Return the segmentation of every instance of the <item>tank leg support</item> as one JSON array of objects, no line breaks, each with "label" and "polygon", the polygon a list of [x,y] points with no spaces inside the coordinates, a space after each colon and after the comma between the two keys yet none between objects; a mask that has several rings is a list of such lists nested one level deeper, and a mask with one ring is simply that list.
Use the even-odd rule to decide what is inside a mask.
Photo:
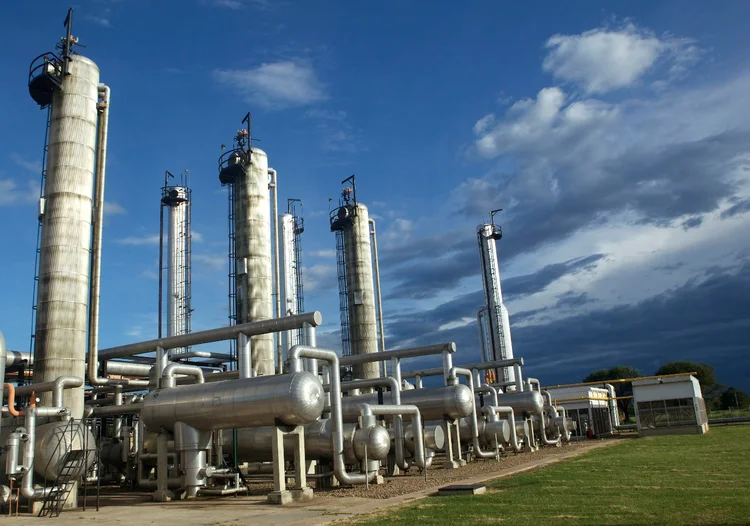
[{"label": "tank leg support", "polygon": [[[446,439],[445,451],[446,453],[446,461],[443,466],[443,469],[456,469],[460,467],[460,463],[454,459],[455,451],[455,447],[454,443],[459,433],[459,429],[458,422],[452,422],[446,419],[445,423],[446,431],[445,435]],[[459,451],[459,460],[460,458],[460,442],[458,443]],[[456,435],[453,434],[455,430]]]},{"label": "tank leg support", "polygon": [[169,437],[167,433],[163,432],[158,434],[157,443],[157,488],[153,495],[153,499],[158,502],[163,502],[170,501],[174,498],[174,494],[168,489],[169,472],[168,471],[168,449],[167,445]]},{"label": "tank leg support", "polygon": [[313,489],[307,486],[307,469],[305,455],[305,439],[303,426],[298,426],[291,433],[294,437],[295,480],[295,488],[291,492],[293,500],[297,501],[304,500],[309,500],[313,498]]}]

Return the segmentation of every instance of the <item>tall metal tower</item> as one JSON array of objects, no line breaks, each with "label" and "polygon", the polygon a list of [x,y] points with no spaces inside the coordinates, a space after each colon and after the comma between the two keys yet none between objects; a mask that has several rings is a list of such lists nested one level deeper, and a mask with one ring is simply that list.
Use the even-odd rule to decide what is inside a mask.
[{"label": "tall metal tower", "polygon": [[[301,236],[304,231],[304,220],[301,214],[302,204],[299,199],[288,199],[288,208],[287,213],[280,215],[281,226],[280,231],[281,258],[282,270],[283,315],[291,315],[304,313],[304,302],[302,272],[302,255]],[[286,349],[303,342],[303,329],[287,332]]]},{"label": "tall metal tower", "polygon": [[[273,318],[271,229],[268,158],[262,150],[252,146],[251,123],[249,112],[242,121],[247,127],[238,131],[234,138],[235,148],[222,154],[219,160],[219,179],[222,185],[229,187],[229,212],[228,216],[229,238],[229,308],[230,324],[238,324],[269,319]],[[270,334],[251,336],[252,375],[274,375],[274,337]],[[236,348],[230,347],[230,353],[236,357]]]},{"label": "tall metal tower", "polygon": [[[191,192],[189,185],[189,173],[186,169],[176,184],[170,184],[169,180],[175,177],[169,171],[165,171],[165,183],[161,190],[161,210],[167,209],[167,223],[166,227],[167,241],[167,336],[175,336],[189,333],[191,329],[190,323],[192,310],[191,303]],[[188,349],[172,349],[171,354],[180,354]],[[162,229],[159,239],[163,239],[164,225],[162,219]],[[160,253],[160,261],[164,260]]]},{"label": "tall metal tower", "polygon": [[[370,240],[370,230],[367,207],[357,201],[356,194],[355,175],[341,181],[344,186],[339,207],[330,212],[330,230],[336,232],[337,240],[337,253],[342,329],[342,341],[343,353],[356,355],[374,353],[378,352],[378,347],[372,255]],[[367,379],[379,377],[379,363],[369,363],[354,367],[354,377]]]},{"label": "tall metal tower", "polygon": [[[496,241],[502,238],[502,230],[494,221],[494,216],[501,209],[490,211],[490,222],[477,227],[477,234],[482,270],[482,276],[485,294],[486,310],[484,316],[479,316],[478,321],[480,325],[480,345],[486,345],[485,354],[489,361],[509,359],[513,357],[509,317],[507,309],[503,303]],[[513,367],[506,367],[496,373],[499,381],[510,382],[516,381]],[[487,327],[481,327],[482,318],[486,321]],[[481,334],[485,334],[485,342],[481,341]]]}]

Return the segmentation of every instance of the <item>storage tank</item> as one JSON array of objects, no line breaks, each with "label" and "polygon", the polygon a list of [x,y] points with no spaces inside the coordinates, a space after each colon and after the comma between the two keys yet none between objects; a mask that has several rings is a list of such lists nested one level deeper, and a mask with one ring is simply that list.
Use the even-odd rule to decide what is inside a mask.
[{"label": "storage tank", "polygon": [[[34,343],[34,368],[33,383],[50,382],[61,376],[85,377],[85,364],[87,337],[93,190],[97,133],[97,112],[99,69],[93,61],[80,55],[71,54],[67,66],[67,75],[59,74],[61,85],[58,89],[49,83],[50,122],[45,191],[40,206],[41,232],[36,321]],[[70,408],[72,417],[81,419],[84,404],[83,387],[63,391],[63,405]],[[46,62],[46,73],[41,73],[30,82],[30,91],[37,102],[43,103],[38,97],[44,88],[42,84],[46,74],[56,75],[49,69],[50,62]],[[52,405],[52,393],[42,393],[41,405]]]},{"label": "storage tank", "polygon": [[[473,400],[471,389],[462,383],[457,385],[431,388],[416,389],[401,392],[401,405],[416,405],[420,411],[423,420],[440,420],[446,418],[453,419],[463,417],[471,414],[473,407]],[[378,394],[374,394],[342,397],[342,412],[344,420],[350,422],[356,421],[360,414],[360,404],[378,405]],[[390,392],[384,392],[383,397],[383,404],[393,404]]]},{"label": "storage tank", "polygon": [[[377,326],[369,220],[368,210],[366,206],[358,202],[351,188],[344,188],[342,206],[332,212],[331,219],[331,230],[343,233],[343,261],[345,269],[346,305],[348,317],[349,343],[352,355],[368,354],[378,352]],[[368,379],[379,378],[379,364],[375,362],[359,364],[354,367],[354,377]]]},{"label": "storage tank", "polygon": [[[513,355],[508,311],[503,302],[499,267],[496,243],[502,236],[501,228],[493,223],[479,225],[477,229],[477,236],[481,260],[482,274],[486,304],[486,314],[485,318],[487,325],[485,332],[483,327],[481,332],[487,336],[486,353],[490,361],[512,359]],[[507,382],[515,382],[515,375],[512,367],[505,367],[498,370],[498,381]]]}]

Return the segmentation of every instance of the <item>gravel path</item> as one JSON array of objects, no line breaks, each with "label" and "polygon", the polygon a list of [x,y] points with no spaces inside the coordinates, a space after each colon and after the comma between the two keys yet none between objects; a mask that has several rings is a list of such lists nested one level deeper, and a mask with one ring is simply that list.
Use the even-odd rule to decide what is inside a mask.
[{"label": "gravel path", "polygon": [[441,469],[440,460],[436,458],[432,468],[427,470],[427,482],[423,474],[414,473],[386,479],[384,484],[378,485],[370,485],[369,490],[363,486],[345,487],[335,488],[328,490],[316,490],[316,495],[334,497],[359,497],[377,499],[384,499],[435,487],[439,487],[452,482],[480,475],[489,474],[510,468],[516,468],[541,459],[590,447],[594,442],[572,442],[559,448],[549,447],[542,448],[533,453],[511,453],[501,459],[500,463],[495,460],[483,460],[469,463],[465,466],[457,469]]}]

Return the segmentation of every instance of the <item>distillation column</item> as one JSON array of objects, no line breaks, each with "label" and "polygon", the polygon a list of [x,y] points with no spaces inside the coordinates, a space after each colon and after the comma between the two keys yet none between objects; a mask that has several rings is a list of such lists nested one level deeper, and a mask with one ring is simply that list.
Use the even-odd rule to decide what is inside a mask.
[{"label": "distillation column", "polygon": [[[499,226],[494,224],[483,224],[477,228],[478,241],[482,266],[482,276],[484,288],[487,312],[486,319],[488,324],[486,333],[487,337],[487,353],[489,361],[504,360],[513,358],[513,352],[511,338],[509,317],[507,309],[503,303],[498,260],[496,242],[502,236]],[[515,376],[512,366],[501,369],[502,378],[498,377],[498,381],[511,382],[515,381]]]},{"label": "distillation column", "polygon": [[[63,78],[61,89],[56,89],[52,96],[45,194],[40,205],[42,227],[40,249],[38,295],[34,347],[34,383],[54,381],[57,377],[69,375],[84,378],[87,337],[93,190],[97,133],[97,112],[99,69],[93,61],[79,55],[71,55],[68,65],[68,75]],[[84,389],[80,388],[64,390],[63,405],[69,407],[74,418],[82,418],[84,406]],[[52,406],[52,393],[41,394],[41,405]]]},{"label": "distillation column", "polygon": [[[273,319],[271,237],[270,218],[270,199],[268,183],[268,161],[266,153],[254,147],[249,154],[249,162],[245,162],[243,173],[235,182],[235,235],[236,301],[237,324]],[[272,334],[252,336],[251,344],[253,375],[274,375],[274,340]]]},{"label": "distillation column", "polygon": [[[163,187],[162,203],[168,208],[167,234],[168,240],[167,298],[167,337],[186,334],[190,332],[189,320],[191,312],[190,301],[190,243],[191,239],[190,218],[190,189],[184,186]],[[173,349],[170,354],[180,354],[185,349]]]},{"label": "distillation column", "polygon": [[[300,281],[299,276],[301,263],[298,259],[300,252],[297,243],[302,227],[297,217],[290,213],[280,214],[280,236],[282,275],[282,287],[284,300],[283,305],[283,316],[300,314],[300,296],[302,292],[299,288]],[[302,330],[287,331],[286,349],[303,342],[301,338]]]}]

